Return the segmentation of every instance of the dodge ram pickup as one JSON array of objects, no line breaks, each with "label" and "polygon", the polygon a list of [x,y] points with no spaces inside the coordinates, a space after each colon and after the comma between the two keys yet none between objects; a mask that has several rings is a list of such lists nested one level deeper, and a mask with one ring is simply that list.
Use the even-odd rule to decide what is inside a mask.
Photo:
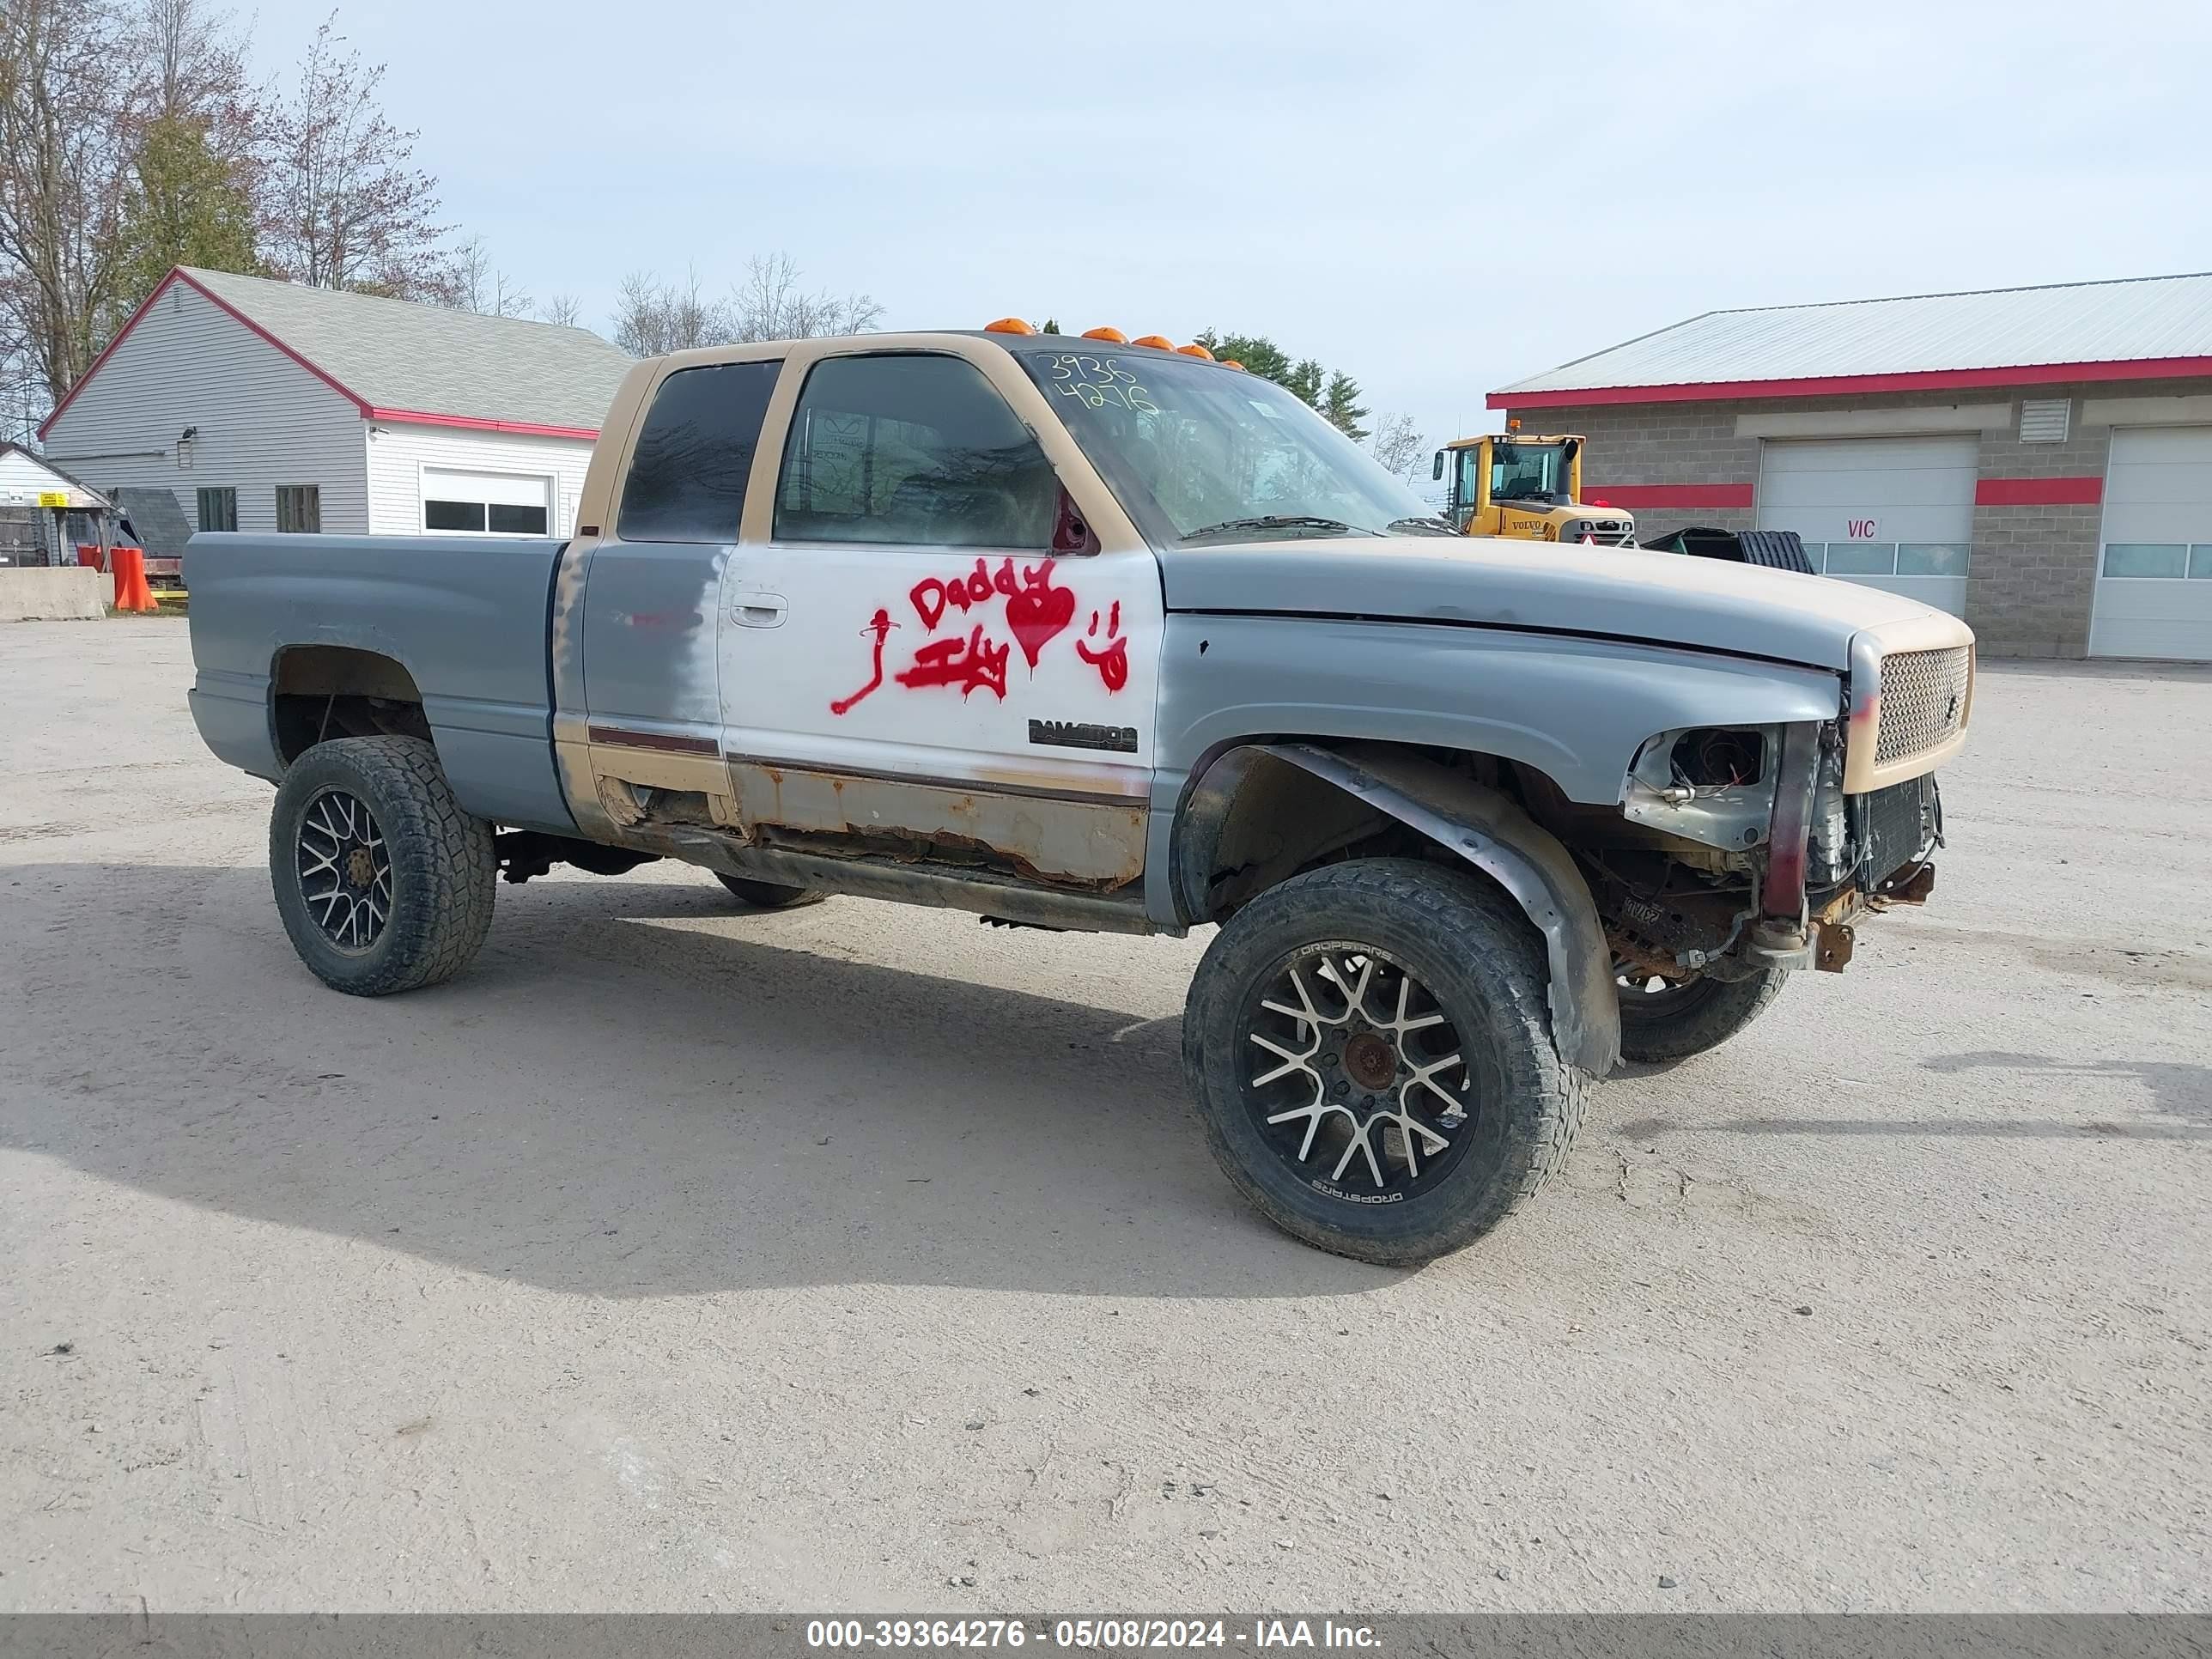
[{"label": "dodge ram pickup", "polygon": [[836,894],[952,908],[1015,927],[1147,933],[1216,927],[1187,998],[1182,1062],[1213,1156],[1255,1206],[1298,1239],[1376,1263],[1416,1264],[1482,1236],[1562,1165],[1590,1079],[1711,1048],[1759,1014],[1795,969],[1842,969],[1868,915],[1927,897],[1942,827],[1934,772],[1963,742],[1975,685],[1972,634],[1954,617],[1867,586],[1663,552],[1466,538],[1287,390],[1186,346],[1034,334],[1012,322],[985,329],[733,345],[640,362],[612,402],[565,538],[200,534],[189,546],[196,724],[219,758],[276,784],[269,853],[277,914],[307,967],[338,991],[378,996],[438,982],[467,965],[491,925],[495,888],[567,864],[604,875],[672,858],[711,871],[742,905],[776,908]]}]

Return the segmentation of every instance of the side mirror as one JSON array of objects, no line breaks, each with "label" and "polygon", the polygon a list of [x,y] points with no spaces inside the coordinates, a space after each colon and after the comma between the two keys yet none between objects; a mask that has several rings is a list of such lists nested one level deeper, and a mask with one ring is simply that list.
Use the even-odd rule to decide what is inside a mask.
[{"label": "side mirror", "polygon": [[1440,481],[1444,477],[1446,453],[1445,450],[1440,449],[1434,453],[1432,466],[1432,481]]}]

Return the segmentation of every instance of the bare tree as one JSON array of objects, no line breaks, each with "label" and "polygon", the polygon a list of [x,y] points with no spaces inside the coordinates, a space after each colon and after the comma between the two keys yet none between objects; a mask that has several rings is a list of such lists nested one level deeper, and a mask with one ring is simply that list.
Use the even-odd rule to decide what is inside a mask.
[{"label": "bare tree", "polygon": [[695,269],[678,284],[648,272],[634,272],[624,279],[612,325],[614,342],[635,356],[649,356],[702,345],[810,337],[869,331],[881,317],[883,307],[865,294],[836,295],[826,290],[809,292],[800,285],[799,268],[787,254],[750,258],[744,276],[721,301],[706,298]]},{"label": "bare tree", "polygon": [[130,137],[134,111],[129,65],[114,20],[96,0],[7,0],[0,5],[0,316],[18,374],[35,374],[51,400],[59,400],[88,365],[100,342],[101,321],[112,310],[117,276],[117,235],[129,179]]},{"label": "bare tree", "polygon": [[1381,416],[1368,447],[1380,465],[1398,477],[1412,479],[1419,472],[1419,461],[1429,446],[1411,416],[1399,412]]},{"label": "bare tree", "polygon": [[510,276],[495,268],[483,237],[476,236],[461,244],[453,255],[453,281],[449,292],[437,298],[453,307],[503,318],[526,316],[533,306],[532,300]]},{"label": "bare tree", "polygon": [[453,257],[443,246],[434,179],[410,164],[416,134],[392,125],[377,99],[385,66],[364,66],[357,52],[346,49],[333,14],[316,32],[289,93],[278,96],[269,111],[260,154],[261,256],[272,269],[296,282],[327,288],[362,289],[412,300],[451,300],[458,281]]},{"label": "bare tree", "polygon": [[726,343],[738,338],[727,307],[703,298],[696,270],[680,285],[643,272],[634,272],[624,277],[614,319],[614,343],[634,356],[647,356],[704,345]]},{"label": "bare tree", "polygon": [[139,0],[125,27],[122,45],[139,75],[138,101],[145,120],[187,120],[207,126],[210,149],[228,162],[244,162],[250,150],[257,111],[245,47],[233,13],[210,10],[201,0]]},{"label": "bare tree", "polygon": [[553,295],[538,307],[538,316],[541,320],[566,326],[580,326],[580,304],[574,295],[561,293]]},{"label": "bare tree", "polygon": [[787,253],[750,258],[744,278],[733,284],[727,321],[733,342],[806,338],[869,331],[879,319],[883,308],[868,295],[856,292],[840,296],[825,289],[809,293],[801,286],[799,268]]}]

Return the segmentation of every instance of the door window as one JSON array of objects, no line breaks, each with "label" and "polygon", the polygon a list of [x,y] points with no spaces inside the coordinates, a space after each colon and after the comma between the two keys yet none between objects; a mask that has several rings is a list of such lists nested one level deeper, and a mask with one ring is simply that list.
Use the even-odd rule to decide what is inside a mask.
[{"label": "door window", "polygon": [[662,381],[635,446],[622,500],[617,534],[623,541],[726,544],[738,540],[744,497],[765,412],[782,363],[775,359],[678,370]]},{"label": "door window", "polygon": [[827,359],[808,375],[787,441],[775,516],[775,535],[783,540],[1042,550],[1050,548],[1058,500],[1058,480],[1037,442],[978,369],[963,359],[945,356],[887,354]]}]

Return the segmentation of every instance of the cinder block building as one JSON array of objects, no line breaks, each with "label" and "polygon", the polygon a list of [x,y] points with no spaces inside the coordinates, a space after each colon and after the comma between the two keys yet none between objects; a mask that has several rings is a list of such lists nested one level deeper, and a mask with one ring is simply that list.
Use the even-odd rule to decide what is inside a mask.
[{"label": "cinder block building", "polygon": [[1635,511],[1644,538],[1688,526],[1796,530],[1826,574],[1912,595],[1965,617],[1989,655],[2212,659],[2212,273],[2166,277],[1711,313],[1565,364],[1492,393],[1487,402],[1533,432],[1584,434],[1584,495]]}]

